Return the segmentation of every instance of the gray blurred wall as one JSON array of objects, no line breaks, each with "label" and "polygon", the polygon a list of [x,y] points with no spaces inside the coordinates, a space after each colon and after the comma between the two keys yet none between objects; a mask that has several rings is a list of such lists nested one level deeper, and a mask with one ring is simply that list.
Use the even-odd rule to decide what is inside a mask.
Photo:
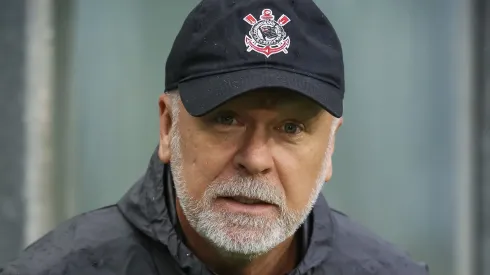
[{"label": "gray blurred wall", "polygon": [[25,66],[25,48],[26,6],[25,0],[2,0],[0,11],[0,148],[0,258],[0,263],[13,258],[23,245],[23,235],[24,211],[22,194],[24,178],[24,161],[25,145],[24,141],[25,133],[23,119],[25,110],[24,106],[25,92],[24,86]]}]

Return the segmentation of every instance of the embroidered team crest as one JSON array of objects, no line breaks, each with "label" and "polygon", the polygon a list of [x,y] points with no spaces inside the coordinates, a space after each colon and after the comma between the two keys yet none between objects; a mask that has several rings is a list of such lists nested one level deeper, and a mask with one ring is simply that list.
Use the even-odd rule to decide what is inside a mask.
[{"label": "embroidered team crest", "polygon": [[243,20],[252,26],[249,35],[245,35],[245,43],[248,52],[255,51],[259,53],[264,54],[267,58],[274,54],[282,52],[287,54],[290,43],[290,39],[287,35],[283,27],[285,25],[291,21],[286,15],[282,15],[276,22],[274,19],[275,17],[270,9],[264,9],[259,21],[251,14],[247,15]]}]

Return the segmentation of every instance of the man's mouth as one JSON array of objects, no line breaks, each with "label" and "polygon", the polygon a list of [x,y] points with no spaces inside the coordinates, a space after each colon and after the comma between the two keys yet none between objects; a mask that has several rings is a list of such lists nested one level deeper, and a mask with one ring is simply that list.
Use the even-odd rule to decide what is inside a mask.
[{"label": "man's mouth", "polygon": [[241,196],[228,196],[224,197],[219,197],[216,202],[222,207],[226,209],[231,212],[239,213],[243,213],[253,215],[269,215],[273,212],[277,211],[277,205],[271,203],[263,200]]},{"label": "man's mouth", "polygon": [[230,199],[244,204],[254,205],[255,204],[270,204],[270,203],[257,199],[249,198],[241,196],[236,196],[232,197],[226,197],[226,199]]}]

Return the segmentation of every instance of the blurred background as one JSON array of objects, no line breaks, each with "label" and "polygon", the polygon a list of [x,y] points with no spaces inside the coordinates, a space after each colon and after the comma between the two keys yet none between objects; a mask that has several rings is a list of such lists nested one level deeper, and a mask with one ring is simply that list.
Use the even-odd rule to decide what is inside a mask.
[{"label": "blurred background", "polygon": [[[432,275],[490,275],[490,202],[490,156],[490,96],[488,70],[490,63],[490,5],[483,0],[412,0],[402,1],[382,0],[358,1],[315,0],[336,28],[343,46],[346,72],[346,90],[344,124],[337,139],[333,179],[325,186],[324,193],[332,206],[344,212],[376,233],[410,253],[414,259],[428,262]],[[145,170],[150,157],[158,142],[158,97],[164,90],[165,61],[175,37],[185,17],[199,1],[151,0],[0,0],[0,264],[14,258],[20,250],[64,220],[83,212],[116,202]]]}]

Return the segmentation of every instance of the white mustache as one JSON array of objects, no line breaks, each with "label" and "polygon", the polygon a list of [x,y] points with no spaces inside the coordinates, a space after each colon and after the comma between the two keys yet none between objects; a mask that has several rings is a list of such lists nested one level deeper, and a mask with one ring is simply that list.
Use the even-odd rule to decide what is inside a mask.
[{"label": "white mustache", "polygon": [[265,181],[239,177],[234,177],[234,178],[224,181],[215,182],[208,187],[205,192],[204,197],[207,198],[215,199],[219,197],[237,197],[239,196],[251,199],[258,200],[271,204],[282,206],[285,204],[285,199],[281,190],[273,185]]}]

